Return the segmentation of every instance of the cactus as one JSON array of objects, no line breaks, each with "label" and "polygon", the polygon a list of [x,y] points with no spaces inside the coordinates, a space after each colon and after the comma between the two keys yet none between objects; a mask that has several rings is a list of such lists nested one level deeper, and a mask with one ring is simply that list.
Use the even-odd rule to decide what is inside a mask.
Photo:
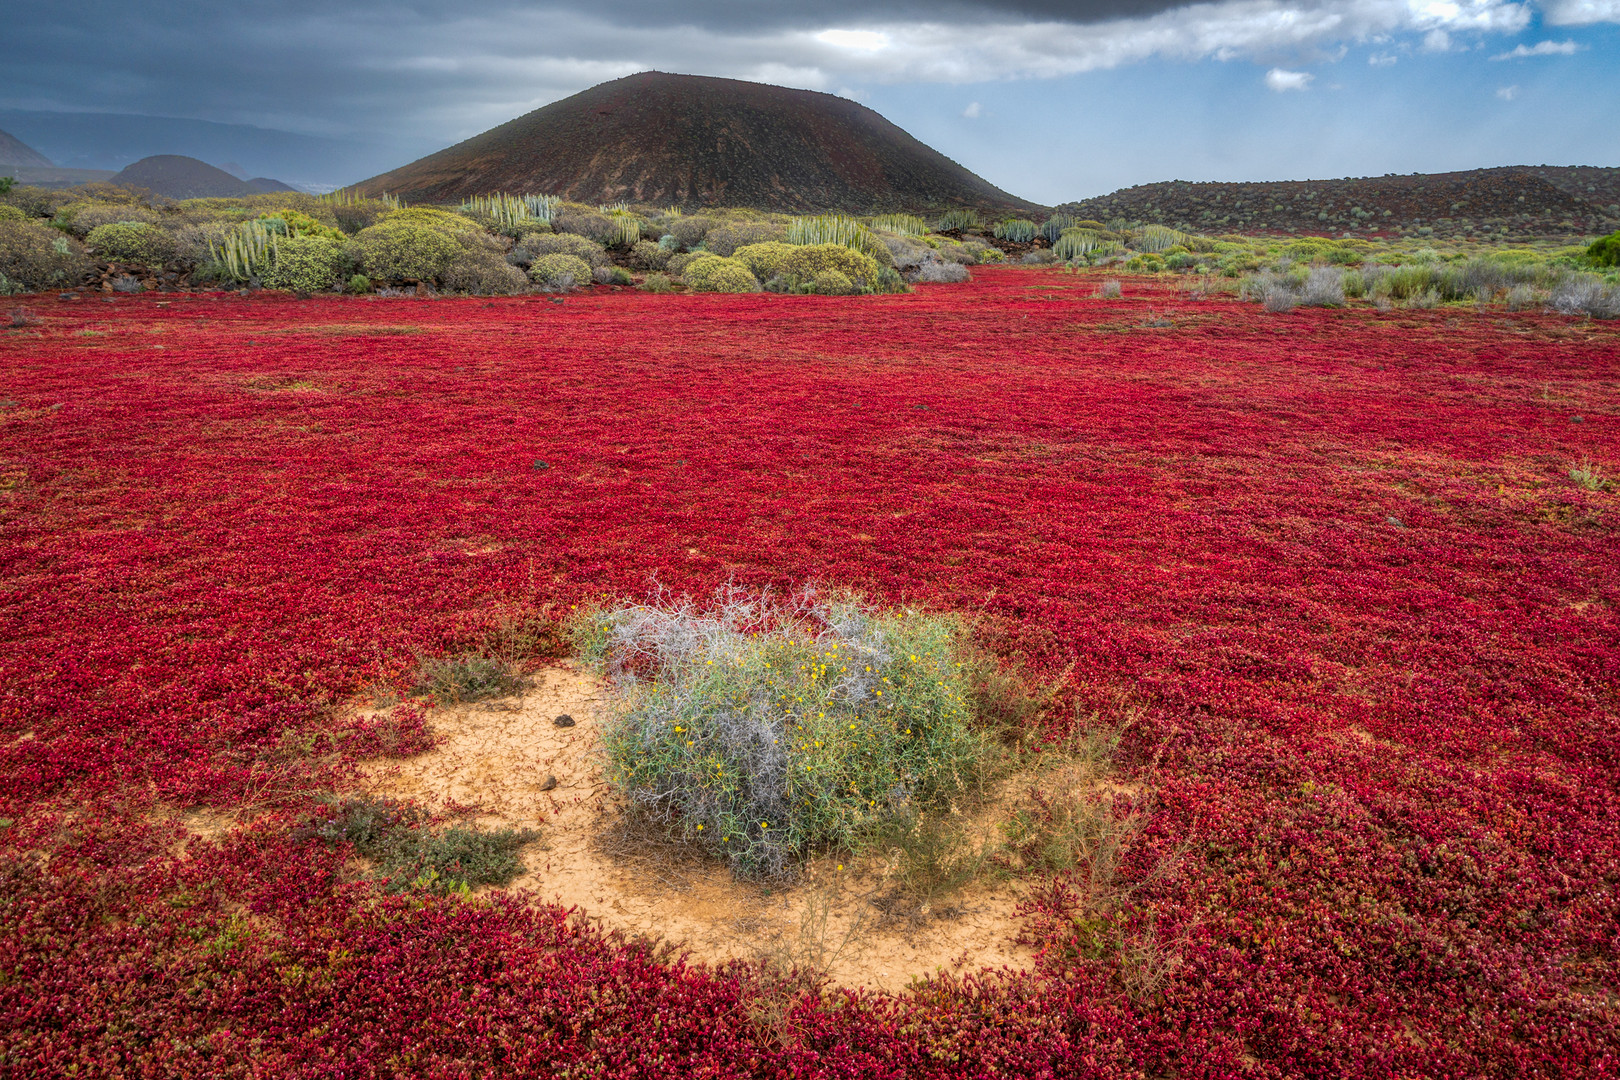
[{"label": "cactus", "polygon": [[993,231],[995,238],[1017,243],[1031,243],[1037,235],[1037,227],[1033,221],[1026,219],[1007,219],[996,224]]},{"label": "cactus", "polygon": [[795,218],[788,226],[786,242],[797,245],[839,245],[877,258],[880,264],[891,261],[887,248],[865,225],[855,218],[836,214]]},{"label": "cactus", "polygon": [[967,208],[959,208],[946,211],[941,214],[935,225],[936,231],[961,230],[977,226],[981,223],[978,211]]},{"label": "cactus", "polygon": [[1189,238],[1186,233],[1162,225],[1150,224],[1142,227],[1139,231],[1132,246],[1137,250],[1146,253],[1159,253],[1179,244],[1184,244]]},{"label": "cactus", "polygon": [[1079,226],[1079,219],[1073,215],[1064,213],[1054,213],[1040,226],[1039,233],[1050,243],[1055,244],[1066,230]]},{"label": "cactus", "polygon": [[260,274],[273,258],[277,245],[278,234],[261,220],[251,220],[243,223],[227,234],[219,245],[210,244],[211,253],[215,261],[225,267],[232,280],[245,282]]},{"label": "cactus", "polygon": [[871,229],[903,235],[920,236],[928,231],[923,219],[914,215],[904,214],[888,214],[874,217],[868,222]]},{"label": "cactus", "polygon": [[1111,253],[1118,245],[1108,240],[1092,229],[1086,228],[1068,228],[1063,231],[1053,246],[1053,252],[1058,258],[1066,261],[1098,255]]}]

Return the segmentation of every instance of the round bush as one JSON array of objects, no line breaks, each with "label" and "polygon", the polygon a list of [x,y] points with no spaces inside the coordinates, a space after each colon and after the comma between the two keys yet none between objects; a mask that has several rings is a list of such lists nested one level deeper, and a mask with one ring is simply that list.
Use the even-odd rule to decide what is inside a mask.
[{"label": "round bush", "polygon": [[700,258],[704,257],[709,253],[703,252],[688,252],[673,256],[669,261],[666,268],[667,272],[676,276],[682,275],[686,267]]},{"label": "round bush", "polygon": [[764,281],[781,274],[784,263],[798,248],[794,245],[776,241],[769,241],[761,243],[748,245],[737,249],[732,257],[743,263],[759,280]]},{"label": "round bush", "polygon": [[602,245],[582,235],[564,232],[550,234],[537,234],[525,237],[523,247],[535,258],[552,254],[568,254],[583,261],[593,268],[608,265],[610,260]]},{"label": "round bush", "polygon": [[572,233],[604,244],[617,240],[621,229],[609,216],[586,207],[565,205],[553,213],[552,224],[554,230],[560,233]]},{"label": "round bush", "polygon": [[356,238],[364,272],[372,278],[423,282],[434,281],[464,252],[463,244],[443,227],[419,219],[402,217],[407,210],[360,231]]},{"label": "round bush", "polygon": [[530,268],[530,277],[537,283],[550,290],[565,290],[586,285],[592,281],[592,269],[590,265],[576,256],[564,253],[553,253],[536,258]]},{"label": "round bush", "polygon": [[652,273],[647,276],[639,287],[643,291],[651,293],[666,294],[674,291],[673,285],[670,278],[666,274],[660,273]]},{"label": "round bush", "polygon": [[610,782],[632,803],[660,814],[679,838],[711,850],[744,876],[776,876],[820,846],[859,851],[872,845],[884,826],[947,803],[986,770],[987,740],[971,728],[973,693],[963,628],[946,618],[878,611],[851,600],[835,599],[799,609],[729,596],[713,611],[628,605],[586,614],[569,628],[581,655],[608,673],[625,694],[603,733]]},{"label": "round bush", "polygon": [[835,296],[852,295],[860,290],[848,276],[836,270],[825,270],[816,274],[808,284],[808,291],[816,295]]},{"label": "round bush", "polygon": [[172,239],[152,225],[144,222],[120,222],[96,226],[86,237],[86,242],[97,255],[107,261],[160,267],[173,254],[174,246]]},{"label": "round bush", "polygon": [[763,222],[744,221],[725,224],[708,230],[704,238],[704,245],[710,253],[727,257],[732,256],[738,248],[768,242],[785,240],[787,231],[784,226]]},{"label": "round bush", "polygon": [[329,289],[342,278],[346,262],[343,245],[329,238],[320,236],[295,236],[280,239],[275,245],[269,264],[260,275],[265,288],[288,290],[298,293],[311,293]]},{"label": "round bush", "polygon": [[721,293],[750,293],[760,291],[760,284],[746,265],[736,260],[708,254],[695,260],[685,267],[682,277],[695,291]]},{"label": "round bush", "polygon": [[89,273],[93,265],[78,243],[50,227],[27,220],[23,221],[0,221],[0,275],[11,288],[32,291],[76,285]]},{"label": "round bush", "polygon": [[17,208],[9,205],[0,205],[0,222],[11,221],[23,221],[28,220],[28,216],[24,212]]},{"label": "round bush", "polygon": [[63,227],[80,238],[86,238],[91,231],[102,225],[120,223],[143,223],[155,226],[161,221],[160,215],[146,207],[124,203],[90,200],[71,203],[61,208],[53,220],[58,227]]},{"label": "round bush", "polygon": [[629,254],[629,262],[632,268],[646,272],[665,270],[673,254],[671,250],[658,243],[642,240],[634,245]]},{"label": "round bush", "polygon": [[612,265],[593,268],[593,278],[597,283],[607,285],[629,286],[634,284],[634,279],[624,268]]},{"label": "round bush", "polygon": [[475,248],[466,252],[450,264],[440,277],[441,287],[447,291],[473,295],[511,295],[525,291],[530,283],[523,271],[507,262],[502,253],[482,248]]},{"label": "round bush", "polygon": [[1615,266],[1620,265],[1620,230],[1600,239],[1587,248],[1587,256],[1596,266]]},{"label": "round bush", "polygon": [[678,217],[668,224],[668,235],[673,237],[677,248],[690,249],[702,243],[709,230],[714,227],[715,222],[706,216]]},{"label": "round bush", "polygon": [[826,244],[795,247],[781,266],[781,273],[802,281],[810,281],[823,271],[836,270],[863,287],[872,287],[877,281],[880,269],[876,261],[869,256],[840,245]]}]

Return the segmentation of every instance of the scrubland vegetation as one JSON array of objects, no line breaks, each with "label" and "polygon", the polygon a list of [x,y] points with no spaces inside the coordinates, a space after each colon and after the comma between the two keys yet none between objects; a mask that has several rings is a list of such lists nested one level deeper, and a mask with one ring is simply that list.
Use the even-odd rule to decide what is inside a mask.
[{"label": "scrubland vegetation", "polygon": [[984,219],[968,209],[926,218],[914,215],[796,217],[745,210],[683,214],[678,209],[570,204],[553,196],[492,194],[447,207],[406,207],[396,199],[276,194],[242,199],[163,200],[125,189],[91,185],[62,191],[22,187],[0,194],[0,293],[71,289],[90,283],[125,292],[167,287],[265,287],[298,293],[422,291],[479,296],[568,292],[597,285],[697,292],[844,295],[905,292],[909,284],[965,282],[972,266],[1010,258],[1031,264],[1201,276],[1204,293],[1237,281],[1237,293],[1279,311],[1298,306],[1334,306],[1353,300],[1419,307],[1462,301],[1608,318],[1620,313],[1615,267],[1620,240],[1603,237],[1589,246],[1491,245],[1485,242],[1386,242],[1381,240],[1192,235],[1159,224],[1084,220],[1060,211],[1044,219]]}]

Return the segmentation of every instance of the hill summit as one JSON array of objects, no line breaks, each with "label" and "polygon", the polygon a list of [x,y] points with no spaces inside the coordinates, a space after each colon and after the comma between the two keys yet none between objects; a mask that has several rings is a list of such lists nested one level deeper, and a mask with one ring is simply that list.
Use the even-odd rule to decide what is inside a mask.
[{"label": "hill summit", "polygon": [[588,203],[624,201],[697,207],[734,206],[776,210],[877,212],[959,206],[1029,210],[1033,205],[1007,193],[919,141],[871,109],[835,95],[720,78],[647,72],[601,84],[529,113],[458,144],[355,186],[361,193],[394,193],[417,200],[442,202],[496,191],[549,193]]},{"label": "hill summit", "polygon": [[4,131],[0,131],[0,165],[43,167],[48,168],[52,167],[51,161],[15,137]]},{"label": "hill summit", "polygon": [[178,199],[209,197],[234,197],[297,190],[278,181],[262,177],[244,181],[223,170],[198,159],[181,155],[153,155],[135,162],[111,178],[111,183],[146,189],[156,194]]}]

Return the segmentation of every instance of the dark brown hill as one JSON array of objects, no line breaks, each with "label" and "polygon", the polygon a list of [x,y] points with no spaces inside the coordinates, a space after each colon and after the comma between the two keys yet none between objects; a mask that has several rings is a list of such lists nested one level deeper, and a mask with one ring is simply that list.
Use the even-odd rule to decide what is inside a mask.
[{"label": "dark brown hill", "polygon": [[50,160],[8,133],[0,130],[0,165],[26,166],[40,168],[50,168],[54,165]]},{"label": "dark brown hill", "polygon": [[111,178],[111,183],[146,189],[156,194],[178,199],[209,197],[236,197],[295,189],[278,181],[262,178],[244,181],[198,159],[180,155],[155,155],[138,160]]},{"label": "dark brown hill", "polygon": [[389,192],[417,200],[442,202],[495,191],[549,193],[588,203],[624,201],[684,207],[732,206],[801,211],[836,209],[864,212],[961,206],[1031,210],[1033,205],[1006,193],[916,139],[869,108],[833,95],[726,79],[648,72],[605,83],[537,110],[452,147],[356,185],[364,193]]},{"label": "dark brown hill", "polygon": [[1570,238],[1611,231],[1620,223],[1620,168],[1511,166],[1462,172],[1301,181],[1237,183],[1162,182],[1119,190],[1112,194],[1065,205],[1061,209],[1097,220],[1117,217],[1168,224],[1202,232],[1275,232],[1297,234],[1395,234],[1528,238]]}]

